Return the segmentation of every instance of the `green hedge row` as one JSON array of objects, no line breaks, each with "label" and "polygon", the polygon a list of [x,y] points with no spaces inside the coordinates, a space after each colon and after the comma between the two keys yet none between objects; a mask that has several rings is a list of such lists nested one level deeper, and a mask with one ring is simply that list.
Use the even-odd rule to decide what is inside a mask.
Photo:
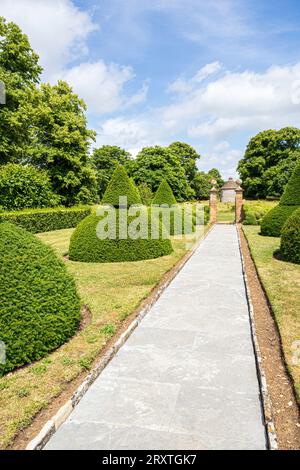
[{"label": "green hedge row", "polygon": [[79,207],[67,208],[41,209],[36,209],[11,212],[0,212],[0,222],[10,222],[23,228],[32,233],[37,233],[57,230],[76,227],[81,221],[91,213],[91,206],[77,206]]}]

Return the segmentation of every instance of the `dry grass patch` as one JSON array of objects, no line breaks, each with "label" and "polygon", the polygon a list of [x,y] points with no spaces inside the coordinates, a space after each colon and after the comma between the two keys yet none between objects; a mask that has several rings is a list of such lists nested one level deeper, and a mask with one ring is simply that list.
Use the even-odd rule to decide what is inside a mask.
[{"label": "dry grass patch", "polygon": [[91,318],[85,323],[85,328],[78,332],[70,341],[42,360],[7,375],[0,379],[0,449],[7,448],[12,442],[17,433],[28,426],[36,414],[47,407],[52,400],[66,390],[69,384],[84,371],[89,369],[94,359],[98,355],[125,320],[151,291],[160,280],[184,255],[187,251],[185,241],[176,239],[172,241],[174,249],[172,254],[158,259],[132,262],[106,264],[71,262],[65,256],[68,250],[69,240],[73,229],[67,229],[37,235],[38,237],[53,248],[59,256],[63,256],[69,272],[74,276],[83,306],[87,305],[91,313]]},{"label": "dry grass patch", "polygon": [[260,227],[256,226],[243,226],[243,230],[249,243],[251,253],[270,302],[279,329],[285,360],[290,374],[294,382],[296,392],[299,404],[300,402],[300,349],[298,345],[298,365],[294,363],[293,358],[297,357],[293,348],[300,340],[300,266],[273,258],[274,251],[280,247],[280,239],[272,237],[264,237],[259,235]]}]

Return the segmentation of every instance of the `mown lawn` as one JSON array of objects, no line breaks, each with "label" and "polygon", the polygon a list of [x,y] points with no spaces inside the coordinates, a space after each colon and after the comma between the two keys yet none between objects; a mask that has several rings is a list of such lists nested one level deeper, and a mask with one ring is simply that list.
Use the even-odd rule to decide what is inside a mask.
[{"label": "mown lawn", "polygon": [[[264,237],[259,235],[260,227],[256,226],[243,226],[243,230],[249,243],[251,253],[272,306],[281,337],[285,359],[290,373],[293,378],[299,402],[300,402],[300,265],[296,265],[273,258],[274,251],[280,247],[280,238]],[[298,360],[298,364],[293,363],[293,358]],[[298,343],[298,352],[293,348],[297,348]]]},{"label": "mown lawn", "polygon": [[235,220],[235,204],[233,203],[226,203],[218,202],[218,206],[217,219],[218,222],[234,222]]},{"label": "mown lawn", "polygon": [[[178,239],[172,241],[174,249],[172,254],[158,259],[135,262],[104,264],[72,262],[65,258],[65,262],[70,273],[74,276],[81,299],[83,305],[88,305],[92,315],[90,323],[80,332],[67,343],[42,360],[0,378],[0,448],[4,449],[10,444],[18,431],[28,426],[37,412],[47,407],[51,400],[65,390],[69,383],[77,377],[81,372],[89,369],[93,360],[129,315],[151,291],[165,273],[171,269],[187,251],[186,241]],[[38,237],[53,248],[59,256],[63,256],[67,253],[72,229],[39,234]]]}]

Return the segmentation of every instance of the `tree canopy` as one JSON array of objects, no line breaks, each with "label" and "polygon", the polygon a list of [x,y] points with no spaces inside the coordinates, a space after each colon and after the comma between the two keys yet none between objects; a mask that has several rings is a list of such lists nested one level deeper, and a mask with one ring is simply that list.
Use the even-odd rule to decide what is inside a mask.
[{"label": "tree canopy", "polygon": [[172,151],[180,160],[185,172],[188,182],[191,183],[195,176],[197,172],[197,165],[196,163],[200,156],[193,147],[186,143],[177,141],[169,145],[168,149]]},{"label": "tree canopy", "polygon": [[238,169],[242,182],[246,197],[253,198],[280,197],[300,157],[300,129],[291,127],[287,127],[277,131],[275,130],[267,130],[259,133],[250,140],[243,158],[238,165]]},{"label": "tree canopy", "polygon": [[36,84],[39,80],[42,69],[38,62],[38,56],[32,49],[27,37],[16,24],[7,21],[2,17],[0,17],[0,80],[5,84],[6,96],[6,101],[5,105],[0,105],[0,164],[11,162],[20,162],[25,158],[27,148],[30,143],[30,127],[32,122],[31,113],[32,108],[31,103],[31,97]]},{"label": "tree canopy", "polygon": [[153,192],[156,191],[162,180],[165,179],[169,184],[177,200],[186,200],[193,197],[194,193],[188,183],[184,168],[183,167],[180,158],[168,148],[157,146],[144,148],[130,164],[129,171],[134,180],[138,184],[144,182],[150,187]]},{"label": "tree canopy", "polygon": [[92,162],[97,171],[97,179],[98,193],[101,199],[111,178],[114,171],[118,164],[125,165],[127,161],[131,158],[130,153],[121,148],[117,146],[107,145],[103,145],[102,147],[94,149],[92,156]]}]

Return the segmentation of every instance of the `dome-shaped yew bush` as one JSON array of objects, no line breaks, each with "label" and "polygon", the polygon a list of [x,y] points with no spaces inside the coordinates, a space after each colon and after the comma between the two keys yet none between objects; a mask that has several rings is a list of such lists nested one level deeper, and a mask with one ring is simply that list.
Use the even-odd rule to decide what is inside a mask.
[{"label": "dome-shaped yew bush", "polygon": [[[121,209],[107,208],[107,212],[104,207],[102,215],[93,214],[84,219],[77,227],[72,236],[70,241],[69,258],[74,261],[93,262],[112,262],[135,261],[155,258],[172,253],[172,246],[169,238],[164,238],[165,234],[164,228],[158,218],[151,218],[151,210],[141,205],[137,210],[138,215],[130,215],[126,208]],[[108,227],[108,238],[103,237],[108,211],[111,211],[112,216],[111,223]],[[141,227],[140,238],[136,238],[138,235],[134,232],[138,222],[138,218],[141,222]],[[157,232],[157,238],[153,236],[153,232]]]},{"label": "dome-shaped yew bush", "polygon": [[41,358],[64,343],[75,333],[80,321],[80,303],[73,280],[66,270],[64,263],[57,258],[52,249],[45,245],[33,235],[21,228],[4,221],[0,226],[0,340],[6,345],[6,364],[0,364],[0,376],[18,367]]}]

